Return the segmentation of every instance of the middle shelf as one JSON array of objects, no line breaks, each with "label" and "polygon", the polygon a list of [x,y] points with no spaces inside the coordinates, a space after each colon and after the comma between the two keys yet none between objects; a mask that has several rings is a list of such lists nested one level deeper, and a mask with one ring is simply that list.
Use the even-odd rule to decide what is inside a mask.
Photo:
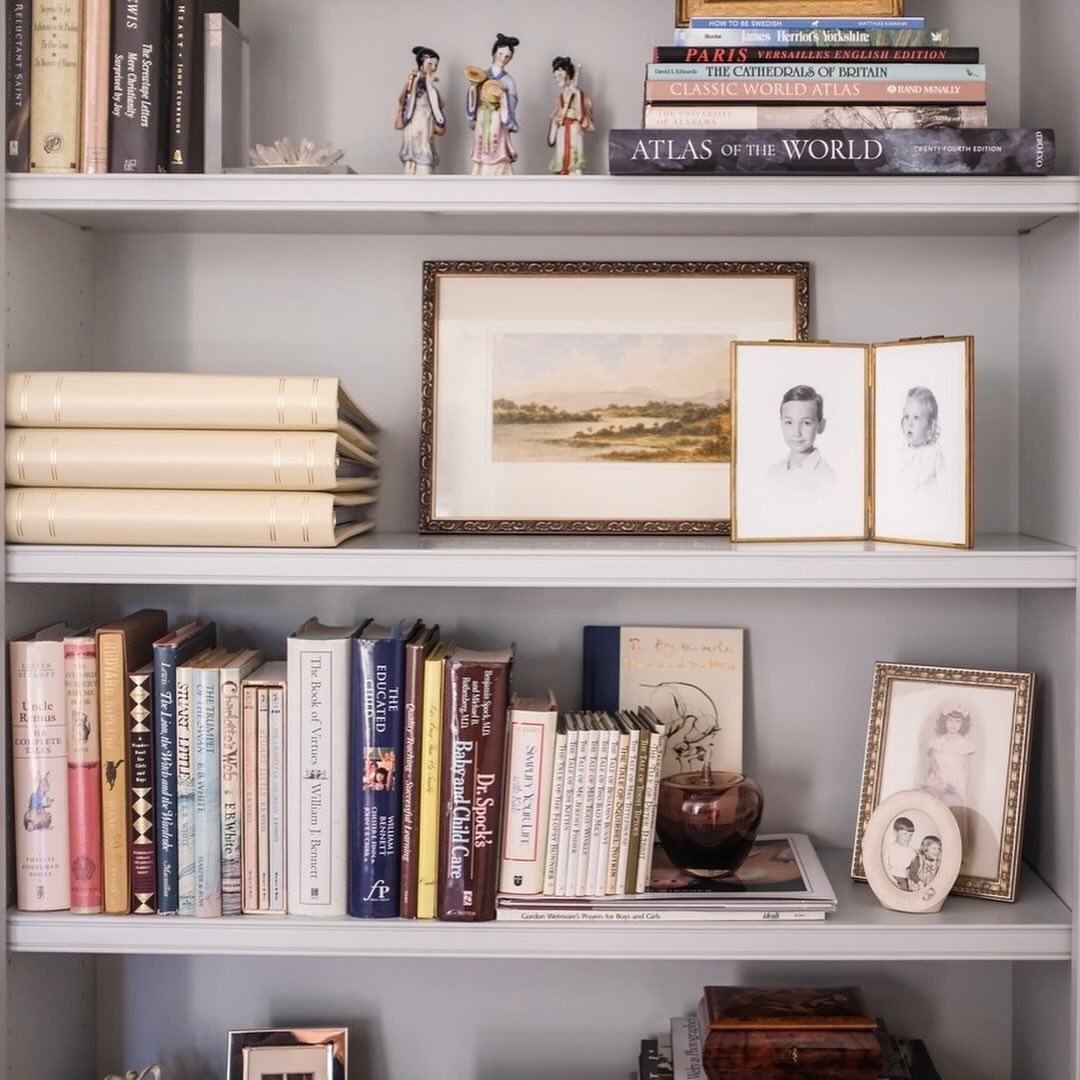
[{"label": "middle shelf", "polygon": [[360,538],[333,549],[124,547],[9,545],[6,552],[6,580],[15,583],[119,583],[422,587],[811,588],[937,588],[1073,589],[1077,582],[1076,549],[1022,535],[992,534],[978,536],[973,551],[871,542],[733,545],[722,537],[422,536],[405,533],[383,533]]},{"label": "middle shelf", "polygon": [[477,925],[423,921],[244,916],[201,920],[189,917],[72,915],[68,913],[8,913],[8,944],[11,951],[68,953],[500,958],[806,960],[874,961],[950,960],[1067,961],[1072,953],[1072,912],[1036,874],[1025,867],[1016,904],[952,897],[938,915],[907,915],[881,909],[868,887],[849,878],[850,853],[842,848],[818,851],[838,899],[838,911],[821,922],[749,922],[533,925],[494,922]]}]

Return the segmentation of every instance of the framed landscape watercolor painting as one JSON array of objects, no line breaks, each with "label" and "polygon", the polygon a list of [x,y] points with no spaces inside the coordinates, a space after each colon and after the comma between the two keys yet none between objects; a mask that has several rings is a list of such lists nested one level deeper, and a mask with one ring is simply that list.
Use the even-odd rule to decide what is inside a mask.
[{"label": "framed landscape watercolor painting", "polygon": [[809,321],[809,268],[807,263],[583,262],[427,262],[423,280],[423,353],[419,529],[428,533],[726,534],[730,528],[730,343],[738,337],[805,339]]},{"label": "framed landscape watercolor painting", "polygon": [[809,18],[842,17],[860,18],[903,17],[903,0],[676,0],[676,26],[687,26],[691,17],[726,18],[782,18],[805,17]]}]

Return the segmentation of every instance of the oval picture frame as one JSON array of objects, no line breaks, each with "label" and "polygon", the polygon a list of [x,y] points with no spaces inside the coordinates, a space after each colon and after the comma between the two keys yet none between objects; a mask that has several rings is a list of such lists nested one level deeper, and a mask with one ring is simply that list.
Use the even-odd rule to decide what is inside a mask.
[{"label": "oval picture frame", "polygon": [[894,794],[881,802],[869,819],[862,842],[862,859],[867,880],[879,902],[887,909],[911,913],[932,913],[940,909],[958,876],[962,857],[962,843],[959,827],[949,807],[940,799],[924,790],[906,790]]}]

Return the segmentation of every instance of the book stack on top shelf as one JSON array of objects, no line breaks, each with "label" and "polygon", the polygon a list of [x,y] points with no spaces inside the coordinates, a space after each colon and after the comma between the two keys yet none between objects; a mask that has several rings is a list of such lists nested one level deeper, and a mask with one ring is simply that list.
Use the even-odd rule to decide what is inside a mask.
[{"label": "book stack on top shelf", "polygon": [[610,137],[610,170],[613,174],[688,173],[1049,174],[1054,166],[1054,132],[1047,130],[989,128],[986,70],[977,47],[952,46],[949,29],[926,28],[924,18],[701,18],[676,31],[674,46],[657,46],[646,69],[643,130],[612,130]]},{"label": "book stack on top shelf", "polygon": [[369,513],[378,479],[377,426],[346,392],[337,378],[129,372],[34,372],[8,375],[5,436],[6,534],[8,543],[303,547],[331,547],[374,526]]}]

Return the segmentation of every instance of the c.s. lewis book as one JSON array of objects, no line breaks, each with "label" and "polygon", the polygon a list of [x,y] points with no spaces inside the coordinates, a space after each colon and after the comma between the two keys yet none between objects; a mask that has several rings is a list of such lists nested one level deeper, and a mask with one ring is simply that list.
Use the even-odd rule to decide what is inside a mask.
[{"label": "c.s. lewis book", "polygon": [[585,626],[583,633],[583,708],[587,711],[611,711],[649,706],[667,727],[667,741],[661,776],[700,769],[708,757],[712,768],[739,772],[742,768],[743,630],[737,629],[612,626]]},{"label": "c.s. lewis book", "polygon": [[1053,129],[941,129],[927,130],[864,130],[857,133],[785,129],[746,131],[613,129],[609,136],[609,167],[612,175],[687,174],[757,174],[782,173],[881,175],[1050,175],[1055,169],[1055,141]]},{"label": "c.s. lewis book", "polygon": [[[768,104],[703,104],[662,103],[644,105],[644,125],[645,129],[668,129],[755,130],[785,128],[806,129],[932,129],[942,127],[969,128],[986,128],[988,121],[988,110],[986,105],[931,104],[908,105]],[[9,444],[22,432],[9,432]],[[8,482],[23,484],[22,480],[12,479]]]}]

